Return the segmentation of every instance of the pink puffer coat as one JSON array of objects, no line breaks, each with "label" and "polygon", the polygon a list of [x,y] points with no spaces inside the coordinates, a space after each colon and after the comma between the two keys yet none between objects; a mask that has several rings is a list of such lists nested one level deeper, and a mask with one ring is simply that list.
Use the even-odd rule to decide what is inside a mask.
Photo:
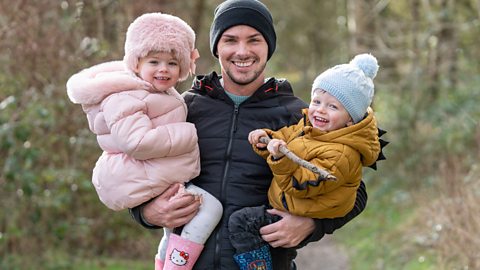
[{"label": "pink puffer coat", "polygon": [[186,122],[187,108],[182,97],[173,88],[164,93],[148,91],[148,84],[125,69],[121,61],[100,64],[84,70],[72,76],[67,83],[68,96],[73,103],[80,104],[87,116],[90,130],[96,134],[98,143],[103,151],[93,171],[92,181],[101,201],[114,211],[136,206],[160,194],[173,183],[184,183],[197,176],[200,170],[199,151],[195,126],[191,123]]}]

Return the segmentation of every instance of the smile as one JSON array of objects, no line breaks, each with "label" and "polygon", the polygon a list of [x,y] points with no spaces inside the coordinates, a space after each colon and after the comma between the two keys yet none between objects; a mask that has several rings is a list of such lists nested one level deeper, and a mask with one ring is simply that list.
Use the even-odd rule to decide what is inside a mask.
[{"label": "smile", "polygon": [[320,117],[314,117],[314,119],[315,121],[327,123],[329,121],[327,119]]},{"label": "smile", "polygon": [[233,64],[238,67],[248,67],[252,65],[253,65],[254,61],[252,60],[250,61],[232,61]]},{"label": "smile", "polygon": [[155,76],[157,77],[153,77],[155,78],[153,79],[160,80],[164,81],[169,80],[169,77],[159,76]]}]

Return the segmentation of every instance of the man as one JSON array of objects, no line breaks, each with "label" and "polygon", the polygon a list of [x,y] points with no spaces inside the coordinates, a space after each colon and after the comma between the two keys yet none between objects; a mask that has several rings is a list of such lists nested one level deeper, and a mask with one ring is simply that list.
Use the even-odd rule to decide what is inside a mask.
[{"label": "man", "polygon": [[[301,109],[308,105],[294,96],[290,84],[285,80],[278,80],[274,78],[265,79],[265,66],[275,50],[276,36],[271,15],[266,6],[257,0],[227,0],[216,8],[210,32],[210,46],[213,55],[218,58],[221,68],[221,77],[214,72],[207,75],[196,77],[192,89],[185,93],[184,97],[189,109],[187,120],[195,124],[197,130],[201,155],[201,174],[193,182],[216,197],[222,202],[224,209],[223,216],[219,224],[210,237],[194,269],[224,270],[239,269],[233,260],[234,250],[229,240],[227,224],[231,213],[243,207],[260,205],[268,203],[267,193],[272,177],[270,170],[265,161],[251,150],[248,140],[248,133],[254,129],[265,128],[276,130],[284,126],[296,123],[301,116]],[[363,211],[368,200],[363,182],[359,189],[354,209],[343,218],[317,220],[296,216],[276,210],[267,210],[272,214],[280,216],[282,220],[259,229],[263,239],[272,246],[273,269],[279,270],[295,269],[294,259],[296,255],[296,249],[314,241],[321,239],[325,233],[332,233]],[[132,215],[139,223],[148,228],[171,227],[180,227],[191,219],[198,210],[200,202],[189,196],[168,200],[178,191],[178,186],[172,186],[169,190],[149,203],[131,210]]]}]

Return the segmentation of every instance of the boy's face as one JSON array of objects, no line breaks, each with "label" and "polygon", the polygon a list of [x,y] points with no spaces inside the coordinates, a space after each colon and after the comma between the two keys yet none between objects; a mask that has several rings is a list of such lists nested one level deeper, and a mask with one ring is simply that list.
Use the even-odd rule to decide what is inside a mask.
[{"label": "boy's face", "polygon": [[312,125],[316,128],[326,132],[335,130],[354,124],[349,114],[341,103],[334,97],[328,93],[320,89],[315,90],[310,103],[308,111],[308,117]]},{"label": "boy's face", "polygon": [[180,72],[180,66],[178,62],[173,55],[173,53],[159,52],[153,52],[140,59],[136,70],[135,71],[139,77],[148,82],[152,84],[155,89],[162,92],[176,85],[179,78]]}]

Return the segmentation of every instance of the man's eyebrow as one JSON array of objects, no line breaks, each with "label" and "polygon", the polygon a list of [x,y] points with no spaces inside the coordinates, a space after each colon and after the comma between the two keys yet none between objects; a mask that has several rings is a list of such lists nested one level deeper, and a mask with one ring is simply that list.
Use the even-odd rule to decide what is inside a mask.
[{"label": "man's eyebrow", "polygon": [[222,36],[220,37],[225,38],[223,37],[228,38],[237,38],[237,36],[235,35],[226,34],[222,34]]},{"label": "man's eyebrow", "polygon": [[[224,34],[220,37],[231,38],[238,38],[238,36],[237,35],[229,34]],[[261,33],[256,33],[254,34],[253,34],[247,37],[248,38],[255,38],[262,35]]]},{"label": "man's eyebrow", "polygon": [[256,34],[252,34],[252,35],[248,37],[250,38],[254,38],[259,36],[263,36],[262,35],[261,33],[254,33]]}]

